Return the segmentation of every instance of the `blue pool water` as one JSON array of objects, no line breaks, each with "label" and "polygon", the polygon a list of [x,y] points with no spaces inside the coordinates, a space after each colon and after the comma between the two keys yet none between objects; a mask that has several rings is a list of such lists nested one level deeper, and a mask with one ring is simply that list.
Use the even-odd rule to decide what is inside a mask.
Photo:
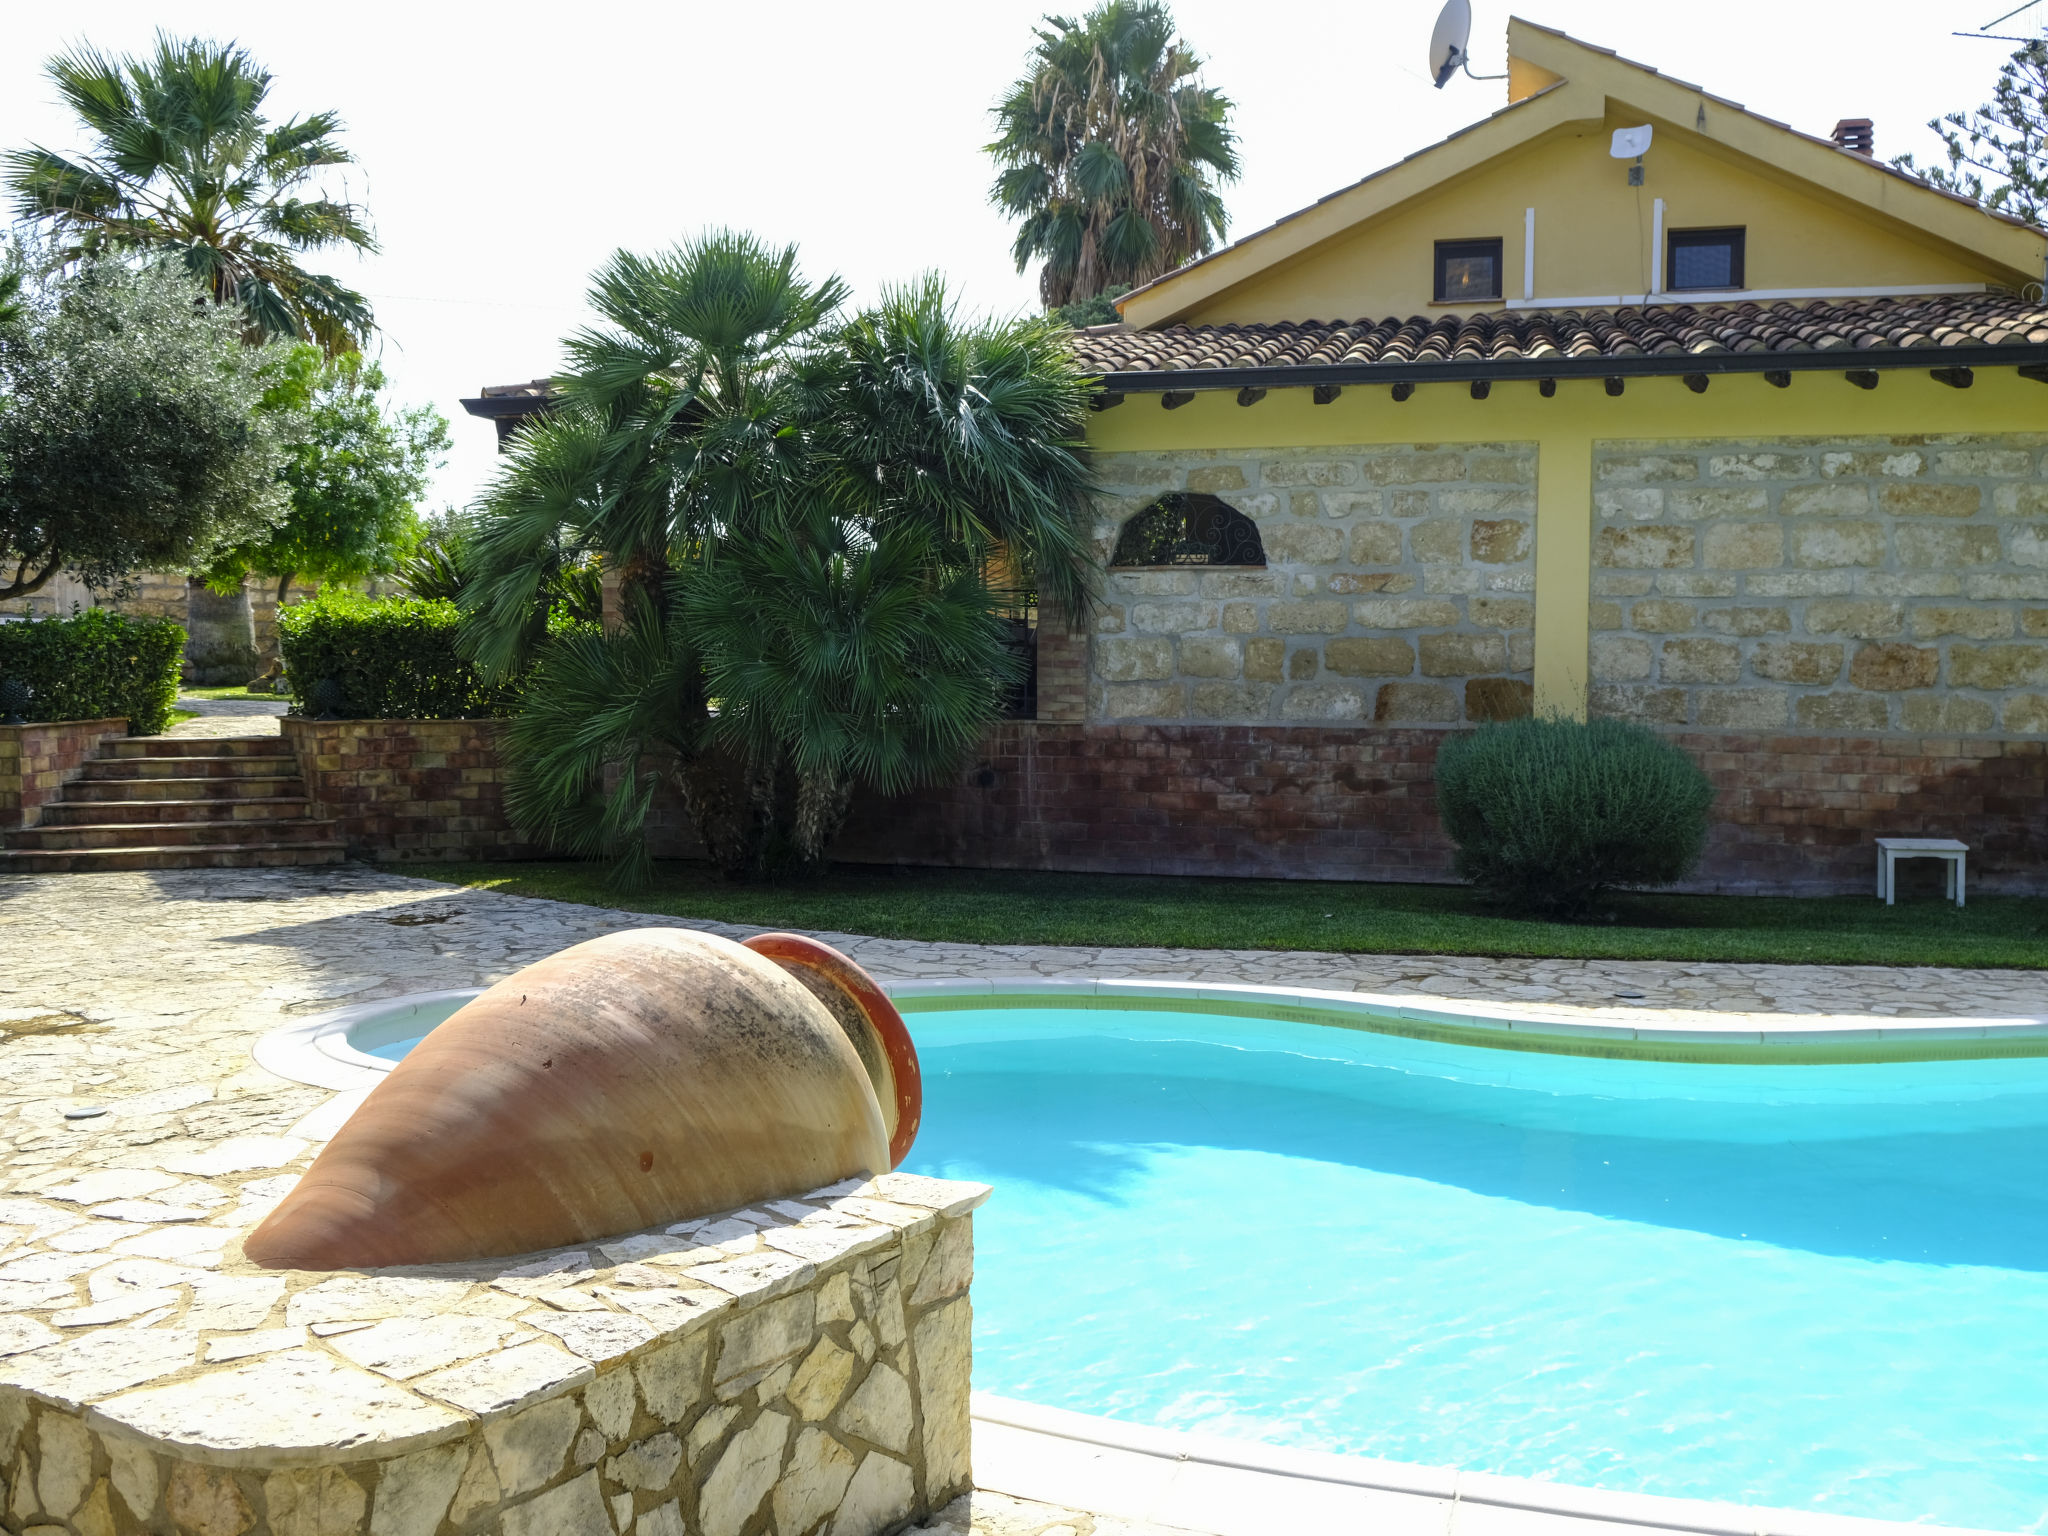
[{"label": "blue pool water", "polygon": [[928,1092],[924,1127],[906,1167],[997,1186],[977,1219],[976,1385],[981,1390],[1129,1420],[1312,1448],[1638,1491],[2013,1530],[2040,1530],[2048,1513],[2048,1060],[1755,1068],[1605,1061],[1436,1045],[1310,1025],[1157,1014],[1017,1010],[913,1016]]},{"label": "blue pool water", "polygon": [[907,1169],[997,1186],[976,1220],[975,1385],[985,1391],[1122,1419],[1296,1446],[1628,1490],[2008,1530],[2048,1529],[2048,1059],[1832,1066],[1716,1066],[1610,1061],[1440,1045],[1323,1026],[1168,1013],[1005,1009],[912,1015],[927,1090],[924,1124]]}]

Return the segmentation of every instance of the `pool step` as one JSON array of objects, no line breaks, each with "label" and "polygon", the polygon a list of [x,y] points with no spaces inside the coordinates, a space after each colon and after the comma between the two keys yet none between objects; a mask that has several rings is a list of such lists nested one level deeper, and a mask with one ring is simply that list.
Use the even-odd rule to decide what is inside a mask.
[{"label": "pool step", "polygon": [[276,736],[214,738],[130,738],[107,743],[41,811],[36,825],[7,834],[0,849],[0,873],[45,873],[192,868],[233,868],[339,864],[347,851],[331,823],[314,819],[295,756]]}]

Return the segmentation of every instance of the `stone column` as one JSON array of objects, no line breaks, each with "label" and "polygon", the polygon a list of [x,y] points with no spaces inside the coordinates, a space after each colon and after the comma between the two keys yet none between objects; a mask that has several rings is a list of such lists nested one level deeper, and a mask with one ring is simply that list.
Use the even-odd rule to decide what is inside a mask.
[{"label": "stone column", "polygon": [[[1535,564],[1534,713],[1583,720],[1587,714],[1592,550],[1592,443],[1589,436],[1568,432],[1546,432],[1539,444]],[[1568,382],[1566,388],[1599,388],[1598,380]]]}]

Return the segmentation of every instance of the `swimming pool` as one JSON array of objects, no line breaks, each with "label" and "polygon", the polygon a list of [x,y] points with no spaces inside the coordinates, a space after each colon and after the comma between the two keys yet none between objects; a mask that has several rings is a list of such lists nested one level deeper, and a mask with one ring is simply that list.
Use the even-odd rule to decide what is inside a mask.
[{"label": "swimming pool", "polygon": [[[969,998],[905,999],[925,1077],[925,1126],[905,1168],[997,1186],[977,1220],[975,1384],[981,1390],[1095,1414],[1276,1443],[1624,1490],[2010,1530],[2042,1528],[2048,1504],[2048,1063],[2036,1058],[1789,1065],[1619,1060],[1496,1049],[1279,1019],[1125,1008],[974,1005]],[[403,1054],[393,1024],[363,1049]]]}]

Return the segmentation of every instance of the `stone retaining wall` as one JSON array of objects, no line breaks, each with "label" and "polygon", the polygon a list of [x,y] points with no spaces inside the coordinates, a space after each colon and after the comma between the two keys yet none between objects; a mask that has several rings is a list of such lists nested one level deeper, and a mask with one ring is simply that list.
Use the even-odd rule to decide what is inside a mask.
[{"label": "stone retaining wall", "polygon": [[1596,449],[1590,706],[1594,712],[1696,728],[2019,738],[2048,736],[2048,437],[1602,443]]},{"label": "stone retaining wall", "polygon": [[1532,664],[1536,450],[1529,444],[1411,445],[1289,450],[1101,454],[1093,464],[1108,493],[1097,504],[1096,546],[1107,562],[1122,524],[1168,491],[1213,493],[1257,523],[1267,566],[1110,571],[1093,643],[1087,718],[1097,721],[1452,723],[1528,712]]},{"label": "stone retaining wall", "polygon": [[493,720],[320,720],[285,715],[280,731],[295,752],[316,819],[333,822],[347,842],[351,856],[385,860],[508,858],[534,855],[505,818],[504,789],[508,774],[499,748],[505,722]]},{"label": "stone retaining wall", "polygon": [[[143,1532],[217,1536],[878,1536],[935,1511],[969,1487],[971,1211],[987,1188],[889,1174],[746,1212],[533,1259],[362,1276],[227,1274],[105,1254],[47,1253],[38,1315],[0,1313],[0,1526],[47,1536]],[[125,1306],[140,1284],[155,1287],[132,1326],[91,1327]],[[92,1270],[92,1304],[45,1312],[77,1285]]]},{"label": "stone retaining wall", "polygon": [[76,778],[83,764],[96,755],[102,742],[127,737],[127,720],[120,717],[90,721],[41,722],[18,726],[0,726],[0,832],[38,826],[43,805],[56,798],[64,785]]}]

